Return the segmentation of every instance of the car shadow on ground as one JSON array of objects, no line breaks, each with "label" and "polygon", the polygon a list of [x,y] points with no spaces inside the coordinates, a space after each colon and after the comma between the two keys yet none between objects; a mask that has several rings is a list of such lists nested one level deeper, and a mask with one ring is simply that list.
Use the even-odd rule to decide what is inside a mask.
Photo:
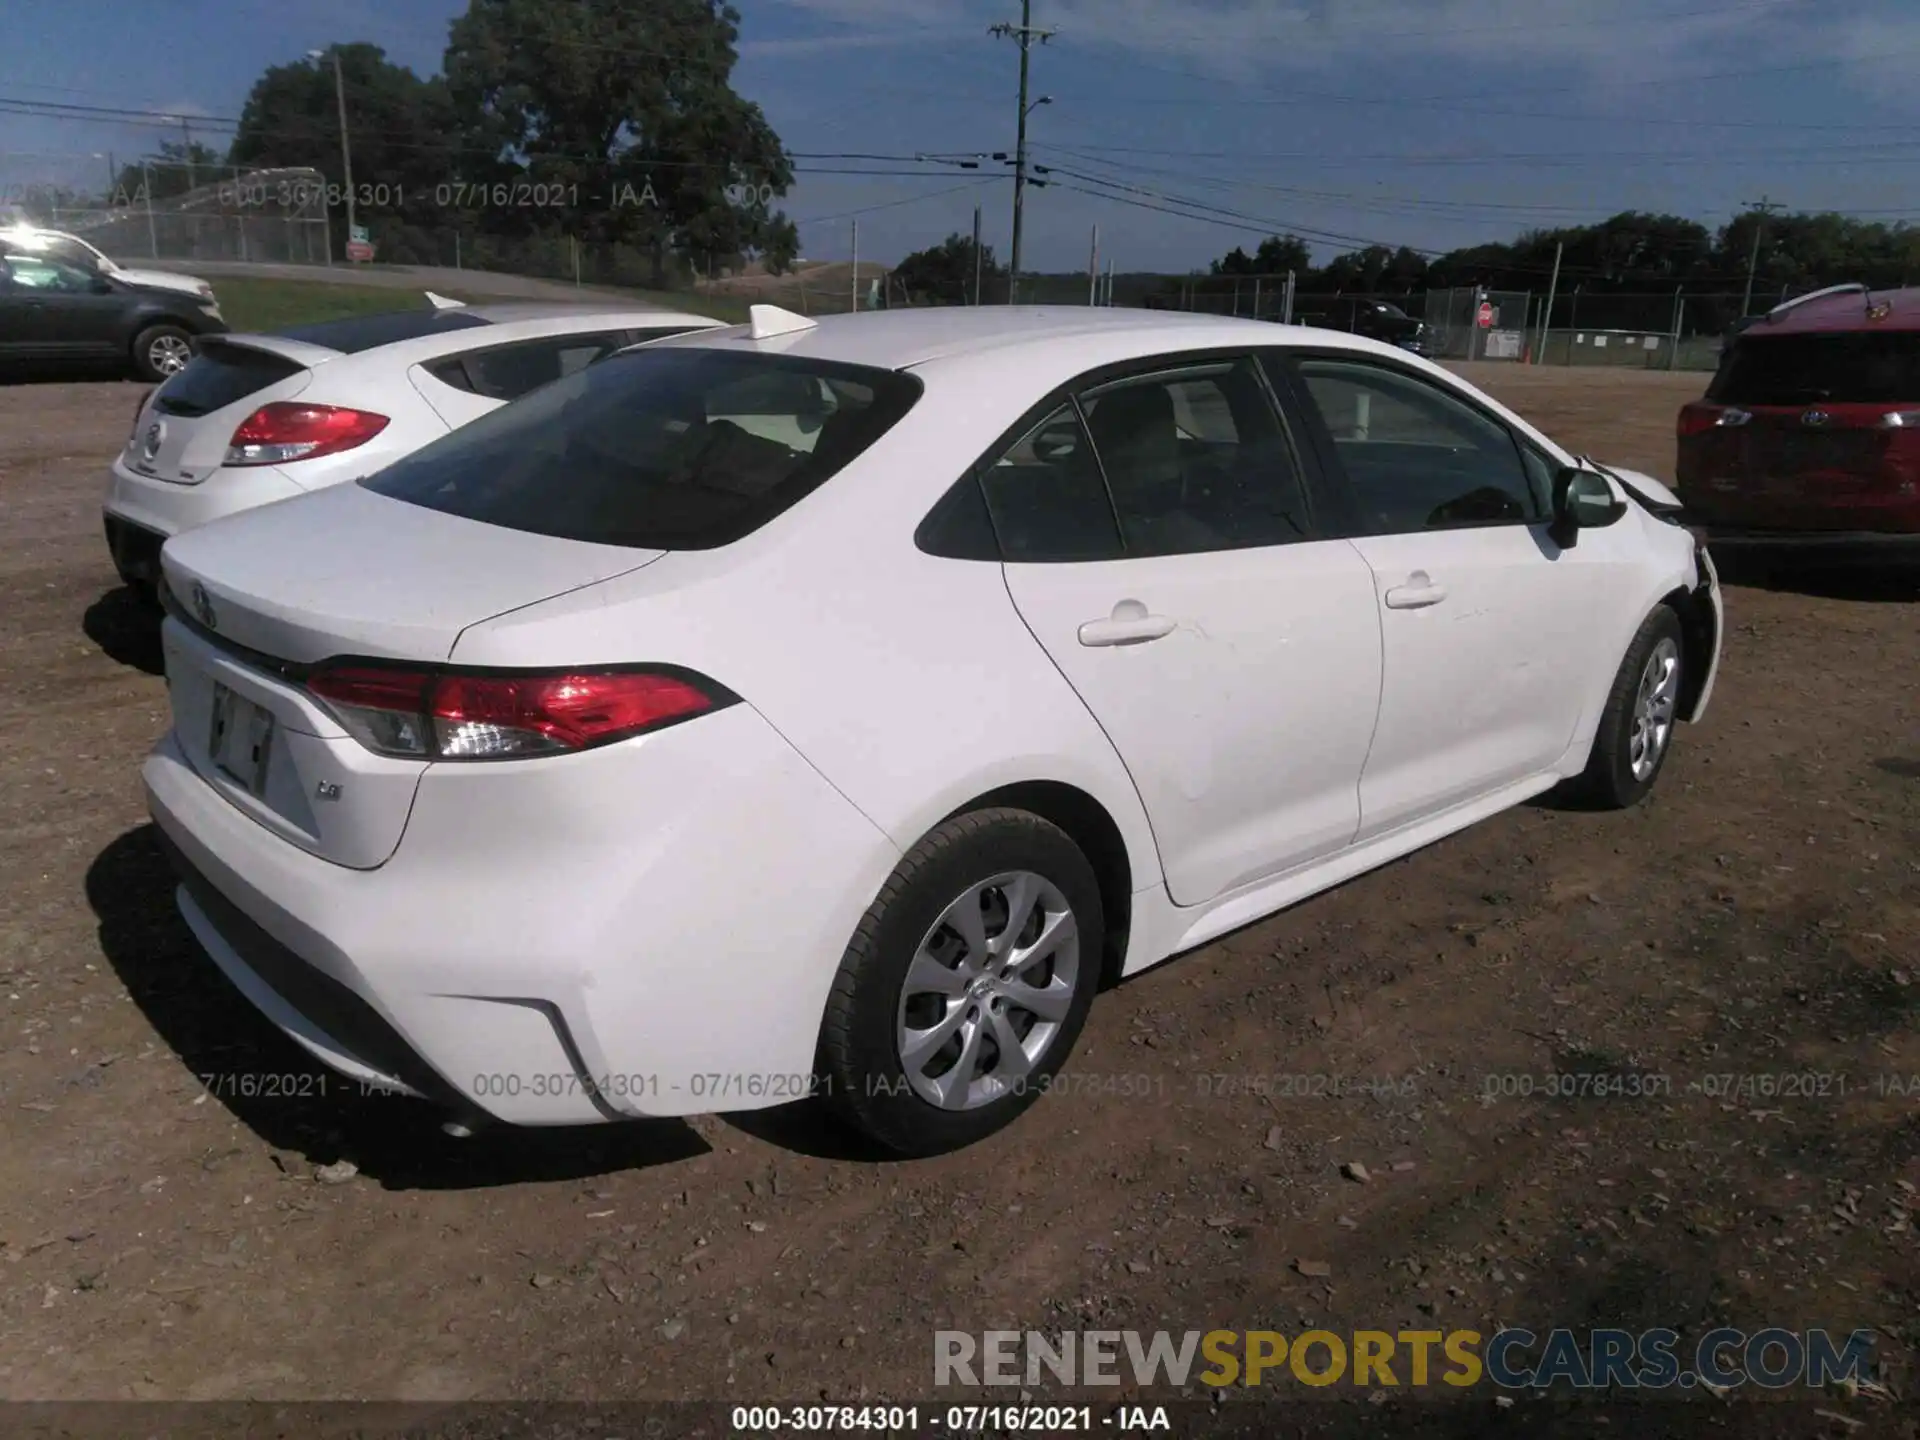
[{"label": "car shadow on ground", "polygon": [[1872,603],[1911,603],[1920,600],[1920,563],[1840,565],[1789,559],[1760,560],[1748,557],[1714,555],[1715,567],[1723,584],[1821,598]]},{"label": "car shadow on ground", "polygon": [[[68,385],[78,382],[94,382],[106,384],[123,384],[131,388],[142,383],[125,366],[107,362],[102,363],[44,362],[29,366],[14,364],[0,364],[0,386],[22,388],[38,385]],[[129,415],[127,424],[131,425],[133,417]]]},{"label": "car shadow on ground", "polygon": [[585,1178],[685,1161],[710,1149],[688,1124],[675,1120],[547,1129],[482,1128],[470,1138],[456,1139],[440,1130],[446,1113],[423,1102],[370,1091],[325,1069],[256,1011],[204,954],[174,907],[174,879],[150,823],[119,836],[91,864],[85,881],[102,951],[151,1025],[181,1060],[180,1104],[195,1103],[191,1092],[200,1086],[278,1152],[276,1164],[329,1165],[345,1159],[389,1190],[467,1189]]},{"label": "car shadow on ground", "polygon": [[82,622],[83,631],[110,659],[153,676],[164,675],[164,660],[160,637],[161,612],[153,602],[133,587],[123,586],[106,592],[86,610]]},{"label": "car shadow on ground", "polygon": [[808,1099],[765,1109],[722,1114],[718,1118],[734,1130],[771,1146],[813,1158],[869,1164],[897,1163],[901,1158],[866,1141],[837,1121],[820,1099]]}]

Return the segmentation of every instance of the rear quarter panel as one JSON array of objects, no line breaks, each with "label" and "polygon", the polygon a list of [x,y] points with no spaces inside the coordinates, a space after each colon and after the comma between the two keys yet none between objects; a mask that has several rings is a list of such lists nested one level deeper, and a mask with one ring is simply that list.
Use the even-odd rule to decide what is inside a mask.
[{"label": "rear quarter panel", "polygon": [[1157,855],[1133,784],[1106,736],[1033,638],[1013,607],[999,563],[935,558],[915,548],[913,530],[986,445],[1050,387],[991,359],[941,374],[905,420],[844,472],[751,537],[719,550],[671,553],[645,570],[471,627],[457,640],[455,663],[512,665],[627,661],[676,663],[711,675],[753,706],[903,851],[967,801],[1008,784],[1047,779],[1082,789],[1105,806],[1125,839],[1136,891],[1161,881]]}]

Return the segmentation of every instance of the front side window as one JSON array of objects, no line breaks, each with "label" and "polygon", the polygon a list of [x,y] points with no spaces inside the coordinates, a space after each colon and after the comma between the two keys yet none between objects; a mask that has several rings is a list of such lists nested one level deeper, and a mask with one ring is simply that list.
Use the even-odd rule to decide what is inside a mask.
[{"label": "front side window", "polygon": [[1086,392],[1080,399],[1129,555],[1143,556],[1194,553],[1278,545],[1301,540],[1310,534],[1306,501],[1292,451],[1251,358],[1240,358],[1117,382]]},{"label": "front side window", "polygon": [[609,356],[446,435],[360,482],[370,491],[464,518],[543,535],[634,548],[708,549],[734,542],[763,525],[844,468],[905,415],[922,392],[919,379],[901,372],[737,351],[645,348]]},{"label": "front side window", "polygon": [[84,294],[92,290],[93,275],[76,267],[38,255],[9,254],[5,259],[13,284],[27,290],[45,293]]},{"label": "front side window", "polygon": [[1432,382],[1387,367],[1345,360],[1304,358],[1297,362],[1298,375],[1329,433],[1366,527],[1378,534],[1544,521],[1549,511],[1508,428]]}]

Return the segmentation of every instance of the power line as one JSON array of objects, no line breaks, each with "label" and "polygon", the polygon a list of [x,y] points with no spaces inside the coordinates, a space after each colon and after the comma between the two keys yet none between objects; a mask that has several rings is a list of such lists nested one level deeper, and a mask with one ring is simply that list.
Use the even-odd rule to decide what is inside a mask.
[{"label": "power line", "polygon": [[930,200],[967,191],[976,190],[988,185],[998,183],[998,177],[972,182],[918,195],[826,215],[813,216],[795,220],[795,226],[804,226],[846,219],[908,205],[918,204]]}]

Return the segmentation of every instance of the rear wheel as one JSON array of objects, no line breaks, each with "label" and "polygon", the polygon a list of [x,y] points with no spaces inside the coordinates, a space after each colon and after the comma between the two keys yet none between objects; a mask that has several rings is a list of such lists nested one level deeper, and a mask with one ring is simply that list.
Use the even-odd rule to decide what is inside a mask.
[{"label": "rear wheel", "polygon": [[903,1157],[932,1155],[964,1147],[1008,1125],[1039,1097],[1069,1055],[1097,989],[1104,938],[1099,884],[1085,855],[1063,831],[1035,815],[1014,809],[990,809],[958,817],[936,828],[903,859],[854,933],[833,986],[822,1029],[820,1066],[829,1101],[842,1119],[871,1141]]},{"label": "rear wheel", "polygon": [[1668,755],[1683,683],[1685,649],[1679,616],[1664,604],[1646,618],[1629,647],[1609,693],[1587,767],[1575,785],[1585,798],[1603,809],[1632,807],[1651,790]]},{"label": "rear wheel", "polygon": [[135,339],[132,350],[133,365],[141,379],[151,383],[161,383],[183,370],[192,358],[192,340],[188,332],[177,325],[163,323],[147,327]]}]

